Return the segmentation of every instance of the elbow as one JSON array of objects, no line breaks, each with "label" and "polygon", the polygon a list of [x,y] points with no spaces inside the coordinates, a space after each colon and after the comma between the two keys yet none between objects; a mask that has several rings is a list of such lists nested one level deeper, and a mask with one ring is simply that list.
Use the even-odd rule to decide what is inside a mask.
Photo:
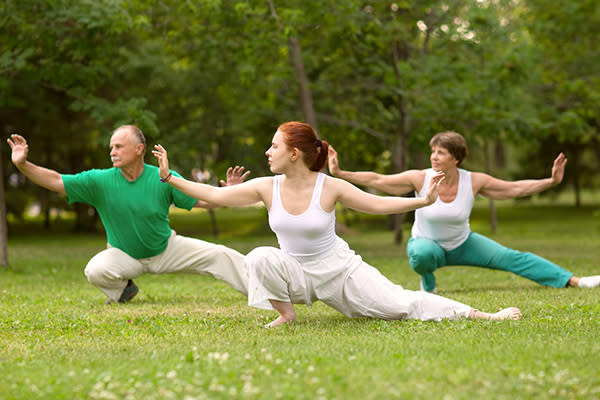
[{"label": "elbow", "polygon": [[62,176],[59,176],[54,185],[51,189],[52,190],[56,192],[62,196],[66,196],[66,191],[63,180],[62,181]]},{"label": "elbow", "polygon": [[388,185],[380,179],[376,177],[367,182],[367,186],[371,187],[377,190],[385,193],[389,193],[389,189]]},{"label": "elbow", "polygon": [[522,189],[524,190],[520,190],[512,192],[507,192],[503,194],[506,196],[503,196],[502,200],[517,198],[527,197],[533,195],[534,193],[529,192],[531,191],[526,190]]}]

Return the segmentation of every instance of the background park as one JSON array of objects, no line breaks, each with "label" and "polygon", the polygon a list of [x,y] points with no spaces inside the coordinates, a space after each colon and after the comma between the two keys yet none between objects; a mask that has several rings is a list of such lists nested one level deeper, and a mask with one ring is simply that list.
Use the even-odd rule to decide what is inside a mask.
[{"label": "background park", "polygon": [[[501,0],[313,1],[169,0],[3,0],[0,10],[0,176],[0,375],[0,399],[290,399],[471,398],[600,399],[599,290],[550,289],[507,273],[462,266],[437,271],[438,293],[488,311],[517,305],[525,317],[519,321],[462,321],[436,323],[350,319],[322,304],[297,307],[299,322],[293,326],[267,330],[262,327],[274,318],[274,313],[248,307],[242,296],[222,282],[198,275],[144,276],[137,280],[141,293],[129,304],[104,305],[102,294],[87,282],[82,271],[89,259],[107,244],[96,212],[32,185],[12,166],[6,136],[15,131],[29,139],[31,161],[65,173],[110,166],[108,143],[113,128],[133,122],[142,128],[150,146],[159,142],[169,150],[171,166],[187,178],[198,167],[214,185],[230,165],[244,165],[255,176],[270,174],[264,154],[279,123],[291,120],[309,121],[339,151],[342,169],[392,172],[428,166],[428,141],[435,132],[452,129],[465,135],[471,150],[464,167],[507,179],[549,177],[553,160],[561,150],[569,159],[562,185],[532,198],[500,202],[477,199],[470,227],[509,247],[540,254],[580,276],[600,274],[600,174],[600,47],[600,5],[597,1]],[[405,250],[412,214],[377,218],[339,208],[340,234],[364,259],[405,288],[418,290],[418,277],[409,267]],[[277,245],[262,207],[171,212],[172,227],[182,234],[224,244],[245,253],[260,245]],[[146,162],[157,164],[149,153]]]}]

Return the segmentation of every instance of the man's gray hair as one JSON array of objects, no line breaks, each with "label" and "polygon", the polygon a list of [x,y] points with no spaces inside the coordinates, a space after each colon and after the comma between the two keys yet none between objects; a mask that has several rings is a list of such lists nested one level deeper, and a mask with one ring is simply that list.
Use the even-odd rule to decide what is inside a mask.
[{"label": "man's gray hair", "polygon": [[122,129],[129,129],[132,134],[132,138],[136,143],[140,143],[143,144],[144,148],[144,154],[146,150],[146,140],[144,135],[140,128],[139,128],[135,125],[123,125],[118,128],[115,131]]}]

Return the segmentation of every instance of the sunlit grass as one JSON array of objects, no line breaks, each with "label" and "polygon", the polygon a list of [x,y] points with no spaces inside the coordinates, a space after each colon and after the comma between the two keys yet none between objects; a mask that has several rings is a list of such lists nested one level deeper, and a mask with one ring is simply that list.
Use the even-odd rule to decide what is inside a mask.
[{"label": "sunlit grass", "polygon": [[[244,297],[223,283],[203,276],[181,275],[143,276],[136,280],[141,292],[130,304],[105,306],[102,293],[87,283],[82,271],[89,258],[106,245],[104,235],[71,236],[67,221],[63,226],[56,222],[50,235],[39,230],[10,236],[9,245],[10,267],[0,271],[0,398],[5,399],[351,399],[411,398],[422,399],[522,399],[561,399],[598,398],[600,394],[598,333],[600,329],[600,290],[550,289],[507,273],[467,267],[447,267],[436,272],[439,294],[491,311],[514,304],[523,310],[524,320],[513,322],[460,321],[435,323],[349,319],[321,303],[297,307],[299,321],[295,326],[269,330],[262,326],[275,317],[275,313],[247,307]],[[600,273],[597,259],[600,252],[600,207],[589,206],[579,209],[563,206],[518,204],[498,207],[498,233],[491,235],[487,210],[483,202],[474,212],[472,228],[506,245],[538,253],[582,275]],[[224,243],[245,253],[258,245],[276,245],[262,209],[216,211],[221,237],[213,239],[208,212],[172,214],[173,226],[178,232]],[[418,279],[408,266],[404,245],[394,245],[392,232],[384,230],[387,218],[358,215],[344,237],[356,251],[394,281],[410,289],[418,289]]]}]

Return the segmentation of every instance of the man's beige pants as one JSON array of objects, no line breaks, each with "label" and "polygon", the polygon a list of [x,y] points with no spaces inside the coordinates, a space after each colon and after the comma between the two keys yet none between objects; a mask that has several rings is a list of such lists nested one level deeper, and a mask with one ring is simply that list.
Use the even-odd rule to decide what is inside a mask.
[{"label": "man's beige pants", "polygon": [[85,269],[85,273],[89,282],[105,293],[109,299],[115,302],[119,299],[129,279],[134,279],[144,274],[186,273],[208,275],[225,282],[241,293],[247,296],[248,288],[248,274],[244,255],[225,246],[177,235],[175,231],[172,231],[167,247],[162,253],[152,257],[140,259],[135,259],[121,250],[108,245],[106,249],[97,254],[90,260]]}]

